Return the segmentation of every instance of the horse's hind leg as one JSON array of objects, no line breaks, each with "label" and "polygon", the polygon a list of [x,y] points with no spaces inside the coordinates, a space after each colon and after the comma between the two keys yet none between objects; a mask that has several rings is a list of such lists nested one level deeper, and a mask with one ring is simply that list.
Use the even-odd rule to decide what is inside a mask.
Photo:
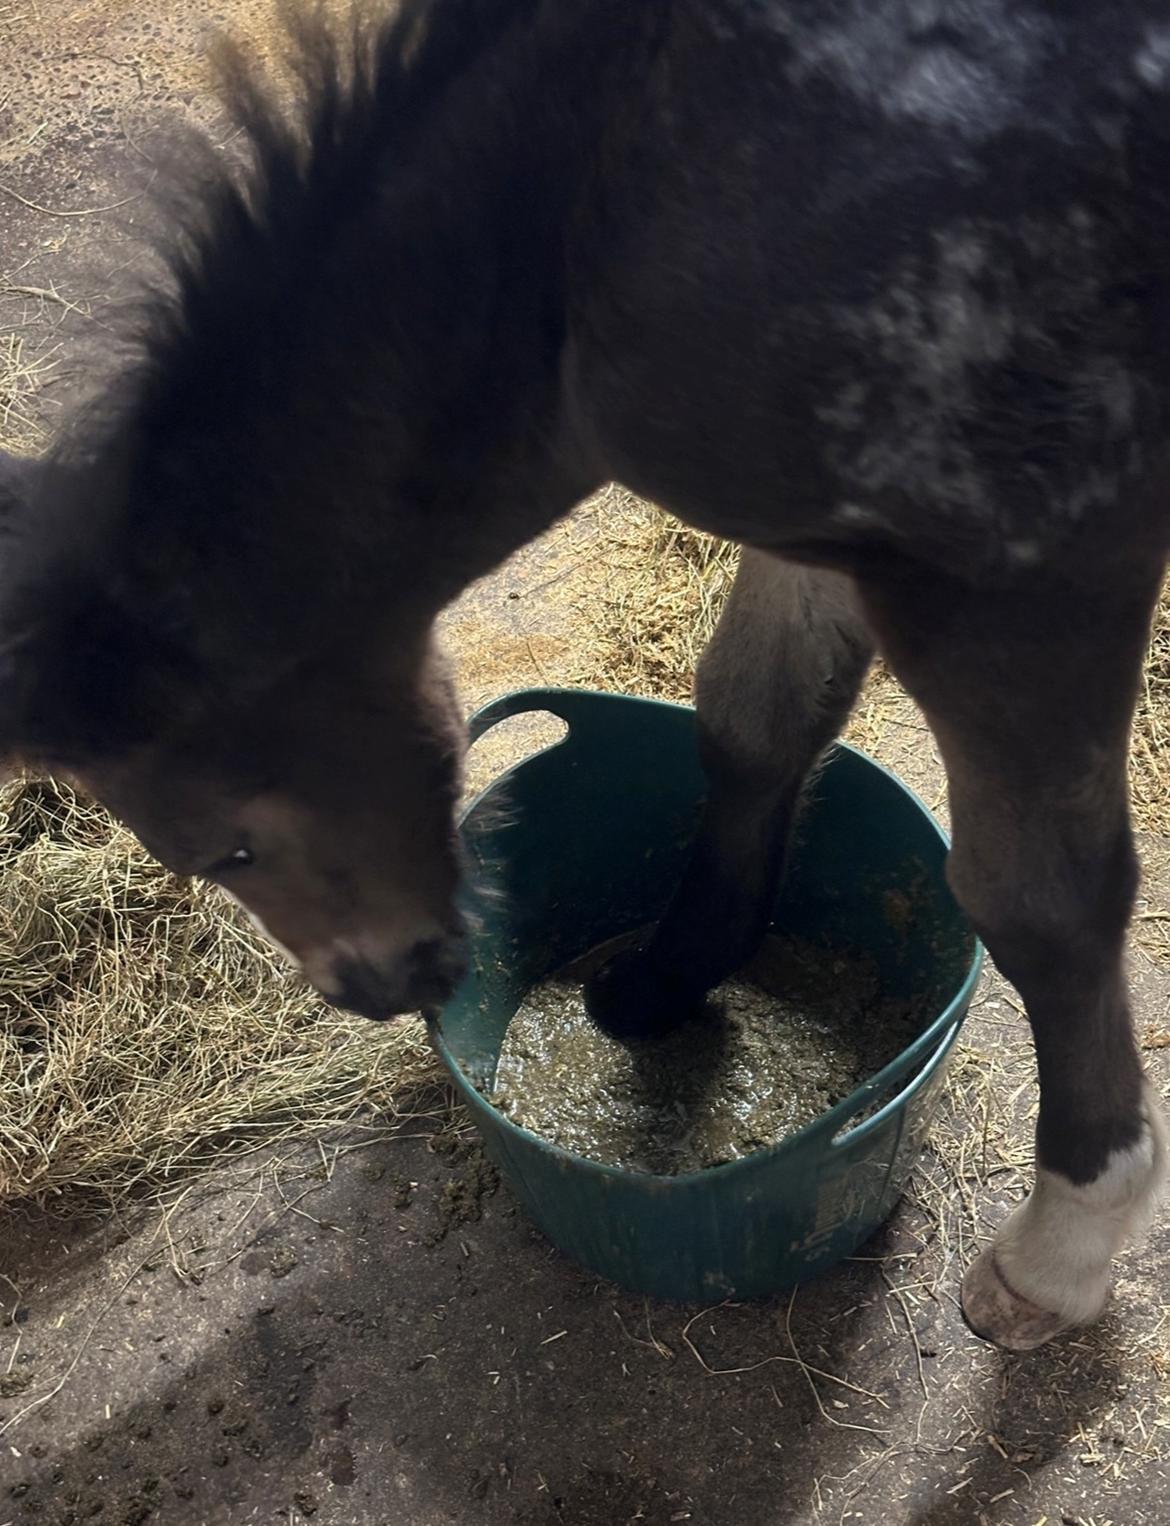
[{"label": "horse's hind leg", "polygon": [[587,987],[590,1012],[602,1026],[625,1037],[662,1033],[692,1013],[706,994],[754,953],[764,933],[804,783],[821,752],[839,733],[873,652],[850,582],[838,575],[796,567],[761,553],[745,550],[734,588],[696,675],[696,697],[701,755],[709,785],[707,805],[687,870],[665,917],[644,949],[612,961]]},{"label": "horse's hind leg", "polygon": [[1009,1349],[1026,1350],[1099,1315],[1109,1294],[1112,1259],[1130,1234],[1145,1226],[1163,1171],[1165,1143],[1158,1103],[1145,1080],[1130,1021],[1122,949],[1138,877],[1127,811],[1127,740],[1155,589],[1151,578],[1123,595],[1034,589],[1030,597],[976,595],[939,579],[866,590],[863,600],[882,650],[929,717],[947,767],[955,839],[947,871],[955,893],[1001,969],[1023,996],[1035,1041],[1040,1087],[1035,1187],[968,1271],[963,1287],[963,1307],[973,1329]]}]

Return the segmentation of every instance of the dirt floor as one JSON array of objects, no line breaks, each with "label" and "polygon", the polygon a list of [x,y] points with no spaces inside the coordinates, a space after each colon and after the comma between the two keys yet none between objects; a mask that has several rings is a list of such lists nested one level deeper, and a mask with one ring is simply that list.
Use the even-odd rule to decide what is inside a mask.
[{"label": "dirt floor", "polygon": [[[1098,1328],[1027,1358],[1006,1357],[972,1338],[954,1301],[961,1267],[1022,1187],[1034,1097],[1028,1048],[1012,992],[988,976],[918,1178],[887,1230],[835,1274],[773,1302],[695,1310],[630,1298],[566,1263],[524,1220],[442,1095],[404,1099],[402,1114],[340,1137],[257,1155],[186,1187],[162,1212],[85,1227],[55,1217],[0,1219],[0,1526],[314,1522],[316,1526],[627,1526],[774,1526],[820,1522],[896,1526],[1162,1526],[1170,1514],[1170,1324],[1167,1220],[1126,1260],[1114,1306]],[[201,33],[214,21],[259,22],[247,0],[168,6],[156,0],[0,0],[0,342],[19,345],[30,396],[10,407],[5,435],[32,444],[77,395],[97,385],[110,348],[103,310],[144,258],[138,240],[166,114],[214,123],[196,60]],[[469,594],[447,619],[469,705],[510,687],[573,678],[605,552],[601,509],[588,509]],[[1170,919],[1167,843],[1146,839],[1148,874],[1134,959],[1137,1007],[1153,1074],[1168,1090],[1170,965],[1156,931]],[[900,695],[883,688],[862,721],[882,757],[941,807],[941,771],[920,719]],[[475,749],[481,779],[539,734],[521,722]]]}]

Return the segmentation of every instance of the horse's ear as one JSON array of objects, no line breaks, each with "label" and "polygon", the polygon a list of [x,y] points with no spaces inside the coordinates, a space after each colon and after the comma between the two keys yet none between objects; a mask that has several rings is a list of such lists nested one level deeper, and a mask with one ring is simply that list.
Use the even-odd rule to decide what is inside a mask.
[{"label": "horse's ear", "polygon": [[98,590],[92,589],[62,597],[60,589],[45,593],[43,607],[49,613],[0,640],[0,758],[76,767],[121,752],[150,739],[177,708],[186,663],[180,653],[159,642],[151,631]]}]

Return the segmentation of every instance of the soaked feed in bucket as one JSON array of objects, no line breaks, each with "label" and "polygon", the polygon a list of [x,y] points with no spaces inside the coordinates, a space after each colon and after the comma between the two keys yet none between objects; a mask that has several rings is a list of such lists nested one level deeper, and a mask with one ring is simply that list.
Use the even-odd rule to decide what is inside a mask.
[{"label": "soaked feed in bucket", "polygon": [[921,1003],[882,996],[876,963],[868,956],[827,949],[806,941],[773,936],[751,965],[715,990],[705,1013],[664,1039],[624,1045],[603,1034],[587,1016],[580,981],[632,938],[617,939],[529,991],[506,1031],[489,1097],[512,1121],[573,1152],[628,1169],[671,1175],[700,1170],[737,1159],[770,1145],[815,1119],[897,1056],[924,1028],[931,1013]]}]

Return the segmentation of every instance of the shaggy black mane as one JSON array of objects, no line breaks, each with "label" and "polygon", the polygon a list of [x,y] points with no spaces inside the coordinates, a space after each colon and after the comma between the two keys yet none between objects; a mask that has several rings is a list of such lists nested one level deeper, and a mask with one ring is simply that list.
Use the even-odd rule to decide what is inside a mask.
[{"label": "shaggy black mane", "polygon": [[[30,734],[61,747],[66,716],[81,750],[158,733],[161,709],[221,704],[225,681],[239,697],[259,691],[337,642],[340,615],[352,642],[416,600],[434,611],[511,548],[479,496],[486,481],[536,515],[546,510],[529,485],[555,417],[566,312],[564,248],[571,206],[612,111],[631,50],[621,40],[658,28],[657,15],[610,0],[406,0],[390,13],[364,8],[337,21],[319,0],[279,0],[284,56],[270,72],[227,42],[218,51],[221,97],[239,131],[225,154],[207,143],[163,179],[162,277],[136,309],[129,365],[59,446],[36,487],[27,546],[9,567],[5,622],[22,643],[24,671],[54,674]],[[52,607],[55,640],[37,663],[27,656]],[[388,603],[386,582],[404,564],[426,574],[398,578]]]},{"label": "shaggy black mane", "polygon": [[530,22],[542,0],[403,0],[389,12],[366,3],[339,20],[320,3],[277,0],[284,45],[276,71],[266,71],[235,42],[222,38],[215,50],[220,100],[242,136],[243,154],[230,161],[201,152],[194,174],[163,191],[170,230],[160,253],[174,280],[149,306],[143,337],[150,371],[176,384],[175,362],[194,335],[203,360],[220,349],[238,350],[242,334],[255,331],[258,296],[269,313],[294,302],[320,280],[322,260],[338,235],[340,222],[375,224],[389,168],[410,163],[412,142],[438,109],[447,90],[514,27]]}]

